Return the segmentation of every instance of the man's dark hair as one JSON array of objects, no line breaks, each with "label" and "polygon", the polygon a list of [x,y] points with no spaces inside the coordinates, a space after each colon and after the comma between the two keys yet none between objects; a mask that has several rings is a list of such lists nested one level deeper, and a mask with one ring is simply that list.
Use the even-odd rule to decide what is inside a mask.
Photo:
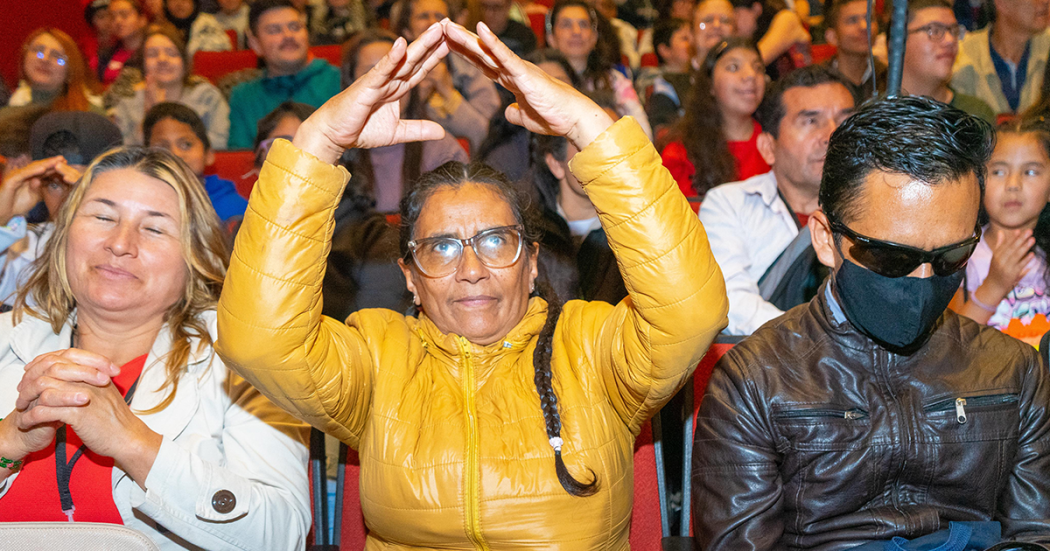
[{"label": "man's dark hair", "polygon": [[833,0],[831,3],[825,16],[825,20],[827,28],[832,29],[837,25],[839,16],[844,7],[854,2],[866,2],[866,0]]},{"label": "man's dark hair", "polygon": [[211,146],[206,127],[197,113],[192,109],[182,104],[171,102],[163,102],[154,106],[147,111],[143,123],[143,136],[145,143],[149,145],[153,128],[156,124],[165,119],[171,119],[189,126],[204,146],[205,150],[210,150]]},{"label": "man's dark hair", "polygon": [[857,202],[866,178],[874,171],[905,175],[930,185],[936,185],[957,181],[971,174],[975,175],[983,193],[987,162],[994,147],[994,135],[991,125],[979,118],[926,97],[908,96],[867,102],[832,134],[828,145],[819,194],[819,205],[829,218],[847,224],[857,217],[863,207]]},{"label": "man's dark hair", "polygon": [[770,133],[774,137],[778,137],[780,124],[785,114],[785,108],[783,102],[783,96],[788,90],[798,87],[813,87],[828,83],[838,83],[848,90],[842,80],[820,65],[811,65],[791,72],[768,85],[765,91],[763,99],[755,113],[755,117],[764,131]]},{"label": "man's dark hair", "polygon": [[248,21],[250,30],[253,35],[258,36],[258,22],[264,13],[273,9],[282,8],[288,8],[300,11],[290,0],[257,0],[250,6]]},{"label": "man's dark hair", "polygon": [[653,47],[660,63],[663,64],[664,60],[662,56],[659,52],[659,45],[669,46],[672,36],[679,30],[683,28],[690,29],[690,22],[679,18],[670,18],[668,19],[661,19],[657,21],[653,28]]},{"label": "man's dark hair", "polygon": [[262,141],[266,140],[274,130],[287,115],[293,115],[298,118],[301,122],[306,120],[317,109],[312,106],[305,104],[289,100],[282,103],[272,111],[260,119],[257,124],[257,132],[252,149],[257,149]]},{"label": "man's dark hair", "polygon": [[912,0],[908,2],[907,22],[911,22],[914,18],[918,11],[929,8],[945,8],[953,11],[953,3],[949,0]]}]

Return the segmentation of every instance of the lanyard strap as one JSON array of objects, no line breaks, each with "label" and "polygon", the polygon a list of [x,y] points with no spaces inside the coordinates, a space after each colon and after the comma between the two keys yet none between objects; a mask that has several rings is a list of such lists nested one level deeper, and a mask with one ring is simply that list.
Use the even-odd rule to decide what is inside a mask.
[{"label": "lanyard strap", "polygon": [[[61,507],[69,522],[74,522],[75,507],[70,490],[70,478],[75,465],[87,447],[83,443],[67,463],[66,458],[67,425],[63,425],[57,429],[55,443],[56,477]],[[125,402],[129,407],[141,376],[141,371],[139,375],[129,388],[124,397]],[[73,348],[73,342],[76,328],[74,327],[70,340],[70,348]]]}]

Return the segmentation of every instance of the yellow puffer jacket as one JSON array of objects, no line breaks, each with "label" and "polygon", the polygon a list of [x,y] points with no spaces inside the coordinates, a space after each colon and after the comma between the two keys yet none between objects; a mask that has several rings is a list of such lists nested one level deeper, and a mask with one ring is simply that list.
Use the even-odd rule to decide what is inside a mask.
[{"label": "yellow puffer jacket", "polygon": [[260,175],[241,228],[219,307],[218,351],[225,361],[277,404],[360,451],[361,501],[370,533],[367,548],[627,550],[632,498],[632,447],[640,426],[680,388],[728,318],[724,279],[710,251],[705,232],[639,126],[630,118],[621,120],[576,156],[571,166],[599,212],[630,296],[615,307],[603,302],[568,302],[555,329],[552,369],[562,422],[563,454],[569,470],[578,480],[588,481],[593,470],[601,488],[594,497],[572,497],[559,484],[534,382],[533,353],[548,310],[542,299],[532,298],[525,316],[503,341],[482,348],[457,335],[442,334],[426,316],[416,319],[385,310],[364,310],[342,322],[321,316],[321,287],[333,226],[333,211],[349,177],[345,170],[324,164],[281,140],[275,144]]}]

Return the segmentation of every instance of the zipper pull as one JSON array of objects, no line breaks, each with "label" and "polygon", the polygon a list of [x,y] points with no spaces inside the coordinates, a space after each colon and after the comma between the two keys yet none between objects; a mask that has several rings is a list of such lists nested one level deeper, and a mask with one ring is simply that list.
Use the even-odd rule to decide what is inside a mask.
[{"label": "zipper pull", "polygon": [[967,421],[966,413],[964,407],[966,404],[966,398],[957,398],[955,402],[955,406],[957,418],[957,422],[960,424],[965,424]]},{"label": "zipper pull", "polygon": [[855,411],[845,411],[844,414],[844,418],[847,420],[855,420],[859,418],[860,418],[861,414],[859,412]]}]

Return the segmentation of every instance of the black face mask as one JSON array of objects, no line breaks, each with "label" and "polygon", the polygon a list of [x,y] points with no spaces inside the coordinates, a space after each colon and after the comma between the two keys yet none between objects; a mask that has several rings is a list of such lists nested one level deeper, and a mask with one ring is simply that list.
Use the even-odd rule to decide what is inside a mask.
[{"label": "black face mask", "polygon": [[949,276],[934,276],[927,278],[902,277],[890,278],[871,271],[848,260],[844,260],[834,279],[834,286],[846,316],[853,326],[877,343],[895,353],[910,354],[923,345],[930,336],[939,317],[945,310],[960,285],[964,274],[963,269]]}]

